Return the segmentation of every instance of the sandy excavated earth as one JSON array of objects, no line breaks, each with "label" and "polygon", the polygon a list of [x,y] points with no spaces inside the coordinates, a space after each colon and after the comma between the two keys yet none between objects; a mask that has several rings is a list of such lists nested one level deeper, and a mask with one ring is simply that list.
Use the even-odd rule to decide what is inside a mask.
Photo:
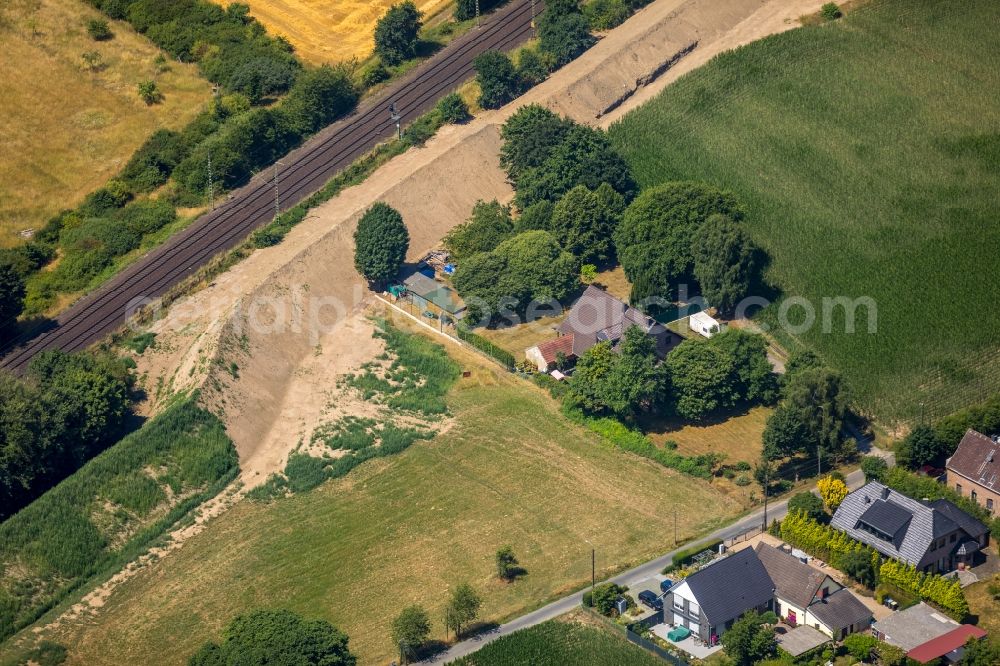
[{"label": "sandy excavated earth", "polygon": [[[499,125],[522,104],[540,103],[582,122],[606,126],[718,52],[797,26],[799,16],[817,11],[823,0],[658,0],[602,39],[595,47],[507,107],[482,114],[466,125],[445,127],[423,148],[411,150],[383,166],[364,182],[313,210],[278,246],[255,252],[203,289],[175,303],[150,329],[157,333],[157,345],[136,359],[150,398],[142,409],[153,414],[172,392],[201,388],[204,402],[221,415],[239,452],[242,487],[203,507],[194,525],[175,533],[164,554],[177,547],[208,520],[283,466],[288,454],[328,416],[331,400],[340,401],[339,412],[363,415],[366,406],[341,394],[330,394],[339,378],[376,356],[381,349],[363,312],[373,299],[353,267],[353,229],[364,210],[375,201],[384,201],[401,211],[412,238],[408,260],[414,261],[436,246],[450,228],[466,219],[477,199],[509,201],[513,194],[498,163]],[[139,568],[131,565],[69,612],[96,611],[114,588]]]}]

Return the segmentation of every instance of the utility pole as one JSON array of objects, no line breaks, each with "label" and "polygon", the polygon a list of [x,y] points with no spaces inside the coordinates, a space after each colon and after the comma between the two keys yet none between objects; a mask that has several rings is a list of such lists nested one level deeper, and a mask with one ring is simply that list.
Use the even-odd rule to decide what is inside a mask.
[{"label": "utility pole", "polygon": [[480,0],[476,0],[475,6],[477,25],[477,29],[481,27],[480,4]]},{"label": "utility pole", "polygon": [[817,474],[818,474],[817,478],[821,478],[822,475],[821,470],[821,445],[817,443]]},{"label": "utility pole", "polygon": [[210,149],[209,148],[207,159],[207,168],[208,190],[209,203],[214,211],[215,206],[214,193],[214,187],[212,170],[211,155]]},{"label": "utility pole", "polygon": [[591,598],[593,604],[593,597],[596,581],[596,550],[592,547],[592,575]]},{"label": "utility pole", "polygon": [[768,504],[769,477],[770,461],[765,459],[764,464],[764,485],[763,489],[764,503],[763,524],[762,531],[766,531],[768,526],[767,514]]},{"label": "utility pole", "polygon": [[530,24],[533,30],[535,29],[535,15],[536,17],[535,8],[535,0],[531,0],[530,4],[531,10],[531,22]]},{"label": "utility pole", "polygon": [[673,513],[673,520],[674,542],[674,546],[676,546],[678,542],[677,529],[677,513],[676,508]]},{"label": "utility pole", "polygon": [[390,115],[390,119],[396,124],[397,134],[397,139],[400,140],[402,139],[401,128],[401,120],[402,116],[398,113],[397,108],[394,102],[390,104],[388,111]]},{"label": "utility pole", "polygon": [[274,198],[274,205],[275,209],[274,214],[274,218],[276,220],[280,213],[280,204],[278,182],[278,169],[279,165],[284,166],[283,162],[276,161],[273,166],[273,176]]}]

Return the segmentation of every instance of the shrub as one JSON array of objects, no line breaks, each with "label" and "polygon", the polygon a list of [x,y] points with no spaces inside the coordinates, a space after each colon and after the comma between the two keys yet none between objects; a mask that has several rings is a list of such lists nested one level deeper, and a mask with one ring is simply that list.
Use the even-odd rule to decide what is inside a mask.
[{"label": "shrub", "polygon": [[0,343],[5,341],[9,332],[14,330],[16,326],[16,320],[23,310],[23,302],[26,292],[25,279],[16,267],[8,263],[0,263]]},{"label": "shrub", "polygon": [[485,13],[503,2],[505,0],[457,0],[454,11],[454,16],[457,21],[465,21],[476,17],[476,13],[477,5],[481,13]]},{"label": "shrub", "polygon": [[535,48],[525,47],[517,51],[515,60],[516,60],[517,75],[523,87],[527,87],[537,85],[546,79],[549,73],[549,68],[541,54]]},{"label": "shrub", "polygon": [[332,67],[324,65],[301,74],[280,107],[297,135],[304,136],[312,133],[350,112],[356,105],[359,95],[352,82],[348,69],[343,66]]},{"label": "shrub", "polygon": [[162,100],[162,95],[155,81],[151,80],[144,80],[137,85],[138,94],[141,100],[148,105],[151,105],[157,103]]},{"label": "shrub", "polygon": [[583,12],[587,19],[591,29],[597,31],[606,31],[618,26],[630,17],[630,10],[626,5],[625,0],[594,0],[584,6]]},{"label": "shrub", "polygon": [[842,16],[842,12],[837,4],[833,2],[828,2],[823,5],[820,10],[820,14],[823,19],[827,21],[831,21],[839,18]]},{"label": "shrub", "polygon": [[507,55],[498,51],[490,50],[479,54],[474,61],[474,65],[476,72],[476,79],[480,88],[479,105],[486,109],[494,109],[499,108],[513,99],[520,93],[521,85],[515,66]]},{"label": "shrub", "polygon": [[153,200],[147,199],[133,202],[124,207],[116,216],[117,222],[125,229],[139,237],[152,233],[175,221],[177,217],[175,209],[168,202],[161,199]]},{"label": "shrub", "polygon": [[361,83],[366,88],[370,88],[389,79],[391,74],[381,60],[376,59],[374,63],[362,71],[361,76]]},{"label": "shrub", "polygon": [[90,37],[96,41],[105,41],[112,38],[113,34],[109,26],[108,22],[102,19],[90,19],[87,23],[87,32]]},{"label": "shrub", "polygon": [[165,129],[159,129],[152,134],[132,156],[122,172],[121,178],[133,190],[139,192],[149,192],[167,182],[174,169],[184,158],[189,150],[180,133]]},{"label": "shrub", "polygon": [[886,460],[879,456],[872,455],[863,457],[860,466],[865,478],[866,483],[873,481],[883,481],[888,470],[888,466]]},{"label": "shrub", "polygon": [[450,93],[441,99],[437,104],[436,108],[442,122],[454,124],[462,123],[472,118],[467,105],[460,95],[456,93]]},{"label": "shrub", "polygon": [[483,352],[494,359],[509,371],[514,371],[515,360],[512,354],[494,344],[485,338],[474,333],[461,325],[456,330],[458,337],[475,348]]},{"label": "shrub", "polygon": [[870,661],[873,652],[876,648],[879,642],[873,635],[859,633],[855,633],[849,635],[843,639],[843,644],[849,654],[859,661],[864,662]]},{"label": "shrub", "polygon": [[590,33],[587,19],[582,14],[577,0],[549,0],[545,5],[545,9],[537,20],[537,33],[539,37],[539,49],[551,55],[556,65],[561,66],[569,62],[593,44],[594,40]]},{"label": "shrub", "polygon": [[789,513],[802,512],[815,522],[823,524],[829,521],[829,515],[825,512],[822,500],[814,494],[808,491],[804,491],[793,496],[788,503],[788,509]]}]

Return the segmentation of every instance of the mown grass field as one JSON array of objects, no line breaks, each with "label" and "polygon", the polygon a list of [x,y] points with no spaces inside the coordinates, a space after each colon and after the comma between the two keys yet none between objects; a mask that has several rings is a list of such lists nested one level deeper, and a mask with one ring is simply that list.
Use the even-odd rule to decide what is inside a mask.
[{"label": "mown grass field", "polygon": [[732,416],[718,423],[688,424],[667,420],[644,424],[644,428],[650,439],[659,444],[670,439],[678,444],[677,453],[690,456],[712,453],[720,453],[726,456],[724,463],[731,464],[740,461],[756,464],[760,459],[762,444],[761,438],[767,419],[774,410],[770,408],[757,406],[752,408],[745,413]]},{"label": "mown grass field", "polygon": [[[740,510],[739,505],[702,482],[614,449],[562,418],[557,404],[539,388],[500,371],[477,355],[448,347],[471,377],[459,379],[446,398],[452,418],[446,430],[431,441],[419,442],[396,456],[369,461],[346,476],[307,492],[270,503],[241,502],[175,552],[119,588],[96,619],[63,626],[49,636],[70,647],[72,664],[183,663],[189,654],[218,633],[239,612],[258,607],[286,607],[310,617],[324,617],[347,632],[362,663],[386,663],[396,655],[387,628],[401,607],[413,603],[424,604],[434,621],[432,638],[443,639],[442,611],[450,586],[468,580],[484,597],[481,619],[493,622],[520,613],[581,586],[590,579],[589,540],[596,545],[598,577],[671,549],[675,509],[681,539],[722,523]],[[511,585],[494,579],[494,552],[510,543],[528,574]]]},{"label": "mown grass field", "polygon": [[773,259],[768,273],[787,295],[805,296],[822,316],[822,297],[871,297],[877,304],[877,332],[869,335],[864,309],[860,310],[856,334],[845,334],[842,308],[832,319],[832,333],[823,333],[821,316],[808,332],[778,337],[811,348],[847,375],[861,407],[885,423],[947,413],[1000,386],[1000,282],[995,277],[1000,258],[1000,105],[996,104],[1000,81],[1000,4],[989,0],[944,4],[928,0],[874,0],[835,22],[786,32],[722,55],[669,87],[657,98],[611,128],[612,141],[624,152],[643,186],[674,179],[701,179],[733,190],[747,204],[751,234]]},{"label": "mown grass field", "polygon": [[[0,182],[0,247],[20,243],[19,230],[41,227],[57,211],[75,206],[88,193],[117,173],[134,151],[155,130],[162,127],[180,128],[195,116],[211,95],[211,85],[200,76],[195,65],[170,61],[159,67],[155,61],[161,51],[123,22],[111,22],[112,40],[97,42],[88,36],[85,22],[102,14],[80,0],[14,0],[0,4],[0,43],[4,45],[3,65],[0,69]],[[155,80],[164,97],[161,103],[148,106],[138,98],[136,84],[147,79]],[[100,52],[103,65],[98,71],[88,71],[81,54],[92,51]]]},{"label": "mown grass field", "polygon": [[640,648],[627,642],[623,636],[616,634],[610,629],[578,612],[500,638],[467,657],[451,662],[452,666],[520,666],[528,663],[534,666],[580,666],[594,664],[605,666],[662,666],[663,661]]},{"label": "mown grass field", "polygon": [[[297,54],[306,61],[318,64],[346,61],[354,58],[363,59],[371,53],[373,46],[373,35],[376,22],[394,4],[394,0],[248,0],[252,15],[273,34],[284,36],[295,46]],[[426,15],[424,20],[452,4],[452,0],[416,0],[414,4]]]}]

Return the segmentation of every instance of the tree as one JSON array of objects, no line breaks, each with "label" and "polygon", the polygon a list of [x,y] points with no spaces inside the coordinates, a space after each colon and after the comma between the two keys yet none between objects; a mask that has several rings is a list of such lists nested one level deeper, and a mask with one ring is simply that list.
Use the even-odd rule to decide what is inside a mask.
[{"label": "tree", "polygon": [[859,661],[866,663],[870,662],[873,652],[878,644],[878,639],[869,634],[853,633],[844,638],[843,643],[849,654]]},{"label": "tree", "polygon": [[841,480],[832,476],[828,476],[819,480],[817,486],[824,503],[826,507],[834,512],[840,505],[849,492],[847,485]]},{"label": "tree", "polygon": [[484,13],[498,4],[502,0],[457,0],[455,5],[454,16],[457,21],[465,21],[476,17],[477,6],[481,14]]},{"label": "tree", "polygon": [[109,40],[114,36],[107,21],[103,19],[96,18],[88,20],[87,24],[87,31],[89,36],[96,41],[104,41]]},{"label": "tree", "polygon": [[476,73],[476,79],[480,88],[479,105],[486,109],[497,109],[514,99],[521,92],[521,84],[515,66],[509,57],[505,54],[495,50],[489,50],[477,55],[473,62]]},{"label": "tree", "polygon": [[811,434],[799,411],[782,404],[769,416],[762,437],[764,454],[768,459],[773,460],[792,456],[804,450],[811,439]]},{"label": "tree", "polygon": [[610,342],[602,342],[587,350],[579,360],[569,384],[571,392],[587,412],[608,413],[620,418],[631,420],[644,411],[648,411],[663,395],[668,379],[666,367],[659,364],[655,352],[655,342],[639,326],[632,326],[626,330],[617,351],[613,351]]},{"label": "tree", "polygon": [[848,406],[848,395],[840,375],[834,371],[824,367],[804,369],[798,372],[785,384],[785,405],[791,409],[796,411],[810,433],[809,450],[818,446],[828,450],[836,451],[840,449],[841,433]]},{"label": "tree", "polygon": [[728,656],[741,666],[751,666],[772,656],[776,653],[777,647],[773,629],[765,624],[761,615],[754,610],[734,622],[731,628],[723,633],[721,640]]},{"label": "tree", "polygon": [[611,582],[598,585],[594,588],[592,596],[592,605],[597,611],[603,615],[610,615],[615,609],[615,603],[618,598],[625,594],[627,587],[621,586]]},{"label": "tree", "polygon": [[509,582],[519,573],[518,562],[511,545],[505,545],[496,552],[496,558],[497,574],[500,579]]},{"label": "tree", "polygon": [[403,609],[400,614],[393,622],[391,632],[393,642],[399,648],[401,660],[405,663],[418,657],[420,649],[430,635],[431,625],[428,613],[419,605],[413,605]]},{"label": "tree", "polygon": [[582,125],[573,125],[562,140],[554,146],[541,165],[523,171],[514,182],[516,191],[515,202],[521,210],[541,200],[557,201],[568,191],[581,184],[594,191],[603,183],[607,183],[628,202],[636,195],[638,187],[625,160],[616,151],[602,130]]},{"label": "tree", "polygon": [[436,107],[443,123],[457,124],[465,122],[472,117],[467,104],[458,93],[451,93],[441,98]]},{"label": "tree", "polygon": [[693,271],[705,300],[727,315],[733,313],[739,302],[749,294],[755,271],[755,248],[748,234],[742,225],[723,215],[716,214],[710,216],[697,231],[692,239]]},{"label": "tree", "polygon": [[610,264],[615,256],[612,235],[620,220],[625,208],[624,198],[605,182],[593,191],[582,185],[578,185],[565,194],[555,205],[549,228],[563,248],[580,258],[581,262],[602,265]]},{"label": "tree", "polygon": [[160,102],[162,99],[162,95],[155,81],[151,80],[144,80],[137,85],[138,94],[141,100],[148,105],[151,105]]},{"label": "tree", "polygon": [[474,254],[460,263],[453,278],[453,284],[465,301],[472,319],[495,319],[506,313],[512,314],[523,313],[531,301],[563,301],[579,284],[579,261],[563,250],[551,235],[544,231],[528,231],[503,241],[493,251]]},{"label": "tree", "polygon": [[743,211],[732,195],[709,185],[692,182],[672,182],[645,190],[629,205],[617,230],[614,238],[619,258],[626,275],[633,284],[632,302],[652,296],[668,298],[679,282],[693,278],[694,258],[692,250],[692,239],[708,218],[719,213],[739,222],[743,217]]},{"label": "tree", "polygon": [[361,217],[354,235],[355,247],[355,266],[361,275],[371,282],[380,285],[396,276],[405,258],[409,245],[409,235],[400,213],[383,202],[376,202]]},{"label": "tree", "polygon": [[672,398],[675,410],[680,416],[693,421],[700,421],[719,410],[733,406],[739,397],[732,381],[733,370],[732,361],[718,346],[711,345],[708,340],[692,339],[683,342],[668,354],[666,361],[672,382]]},{"label": "tree", "polygon": [[926,425],[920,425],[913,429],[896,447],[896,457],[898,464],[910,469],[916,469],[936,461],[945,456],[949,453],[949,448],[946,443],[939,439],[934,429]]},{"label": "tree", "polygon": [[25,280],[21,274],[11,263],[0,263],[0,342],[5,341],[12,331],[16,330],[16,321],[23,309],[23,302],[26,292]]},{"label": "tree", "polygon": [[768,357],[768,344],[763,336],[735,328],[729,328],[711,338],[710,344],[724,351],[731,360],[734,373],[735,387],[740,399],[750,403],[773,404],[778,396],[778,381]]},{"label": "tree", "polygon": [[828,522],[829,516],[824,509],[823,500],[811,492],[804,491],[794,495],[788,502],[788,509],[789,513],[796,512],[800,512],[804,513],[811,519],[822,524]]},{"label": "tree", "polygon": [[866,483],[873,481],[883,481],[888,469],[888,465],[885,459],[881,457],[872,455],[863,457],[860,465],[861,469],[864,474]]},{"label": "tree", "polygon": [[958,662],[959,666],[994,666],[1000,663],[1000,641],[994,636],[979,640],[970,637],[965,646],[963,655]]},{"label": "tree", "polygon": [[527,170],[541,166],[554,150],[566,137],[573,124],[571,120],[559,116],[546,108],[536,104],[520,107],[504,124],[501,129],[501,136],[503,143],[500,153],[500,164],[507,172],[509,181],[516,186],[520,178]]},{"label": "tree", "polygon": [[861,550],[856,550],[848,553],[841,558],[839,563],[840,569],[857,581],[870,589],[874,589],[877,582],[878,572],[873,559],[867,551]]},{"label": "tree", "polygon": [[462,583],[455,588],[450,599],[445,611],[446,625],[455,632],[456,636],[460,636],[462,627],[466,626],[477,618],[481,604],[481,599],[472,587],[467,583]]},{"label": "tree", "polygon": [[291,611],[283,610],[259,610],[248,614],[237,616],[226,629],[222,643],[207,642],[189,661],[189,666],[238,666],[244,664],[321,664],[325,666],[354,666],[358,660],[348,649],[348,636],[325,620],[306,620]]},{"label": "tree", "polygon": [[375,52],[387,66],[397,65],[416,56],[419,31],[422,26],[421,20],[422,15],[411,0],[406,1],[392,6],[382,18],[377,21],[374,33]]},{"label": "tree", "polygon": [[549,73],[548,67],[545,61],[535,48],[525,47],[518,51],[516,61],[517,73],[523,87],[528,87],[536,85],[540,83],[546,79]]},{"label": "tree", "polygon": [[561,66],[569,62],[594,43],[594,39],[590,33],[588,21],[581,11],[577,0],[548,0],[545,4],[545,9],[537,20],[537,32],[539,39],[539,49],[551,55],[556,65]]},{"label": "tree", "polygon": [[493,251],[500,243],[514,236],[514,227],[509,206],[501,205],[495,198],[492,202],[477,201],[473,208],[471,217],[465,222],[458,225],[446,234],[443,240],[445,246],[456,259],[462,259],[478,253]]},{"label": "tree", "polygon": [[548,200],[544,200],[536,203],[523,210],[520,215],[515,221],[515,231],[518,233],[531,230],[549,230],[551,226],[551,221],[554,211],[554,204]]},{"label": "tree", "polygon": [[282,111],[287,115],[296,131],[304,135],[318,130],[335,120],[344,116],[354,108],[359,97],[359,93],[352,80],[348,68],[341,66],[334,67],[324,66],[304,71],[299,77],[281,106]]}]

